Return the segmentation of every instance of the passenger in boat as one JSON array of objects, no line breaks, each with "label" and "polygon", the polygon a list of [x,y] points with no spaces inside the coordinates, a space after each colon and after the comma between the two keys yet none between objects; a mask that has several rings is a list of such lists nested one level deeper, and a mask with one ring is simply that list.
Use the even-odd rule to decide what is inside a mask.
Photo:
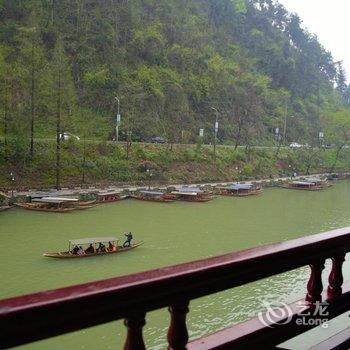
[{"label": "passenger in boat", "polygon": [[115,245],[113,245],[110,241],[109,244],[108,251],[111,252],[115,252],[117,249]]},{"label": "passenger in boat", "polygon": [[95,247],[94,249],[92,242],[90,245],[85,251],[86,254],[94,254],[95,252]]},{"label": "passenger in boat", "polygon": [[71,253],[74,255],[77,255],[79,250],[79,247],[77,245],[72,249]]},{"label": "passenger in boat", "polygon": [[123,245],[123,247],[130,247],[131,245],[131,241],[133,238],[133,236],[131,232],[130,232],[126,234],[125,233],[126,238],[127,238]]},{"label": "passenger in boat", "polygon": [[106,248],[104,244],[103,243],[99,243],[99,247],[97,249],[97,253],[104,253],[106,252]]},{"label": "passenger in boat", "polygon": [[79,246],[79,248],[77,254],[77,255],[81,255],[79,256],[84,255],[86,254],[83,248],[81,247],[83,246]]}]

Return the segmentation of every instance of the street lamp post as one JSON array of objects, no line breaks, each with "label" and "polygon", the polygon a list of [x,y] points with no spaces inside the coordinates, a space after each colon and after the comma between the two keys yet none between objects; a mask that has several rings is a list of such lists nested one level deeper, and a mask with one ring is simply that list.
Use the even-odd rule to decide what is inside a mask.
[{"label": "street lamp post", "polygon": [[118,97],[116,95],[115,98],[116,102],[117,100],[118,107],[117,111],[116,126],[116,141],[118,144],[119,138],[119,126],[121,121],[120,110],[120,101]]},{"label": "street lamp post", "polygon": [[10,173],[12,185],[11,187],[12,189],[11,194],[12,199],[14,195],[14,186],[15,178],[13,173],[12,172]]},{"label": "street lamp post", "polygon": [[[287,112],[285,115],[284,125],[283,136],[283,144],[285,147],[286,143],[286,139],[287,123]],[[293,118],[295,117],[292,115],[288,117]]]},{"label": "street lamp post", "polygon": [[324,132],[320,131],[319,134],[319,147],[321,148],[323,144],[324,136]]},{"label": "street lamp post", "polygon": [[214,127],[214,140],[213,144],[214,150],[214,163],[216,160],[216,144],[218,129],[218,115],[219,113],[217,109],[213,107],[210,108],[215,111],[215,115],[216,117]]}]

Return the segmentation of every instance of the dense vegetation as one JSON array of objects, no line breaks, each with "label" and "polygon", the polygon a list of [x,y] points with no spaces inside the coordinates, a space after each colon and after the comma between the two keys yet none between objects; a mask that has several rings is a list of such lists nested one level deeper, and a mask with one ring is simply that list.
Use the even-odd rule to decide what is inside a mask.
[{"label": "dense vegetation", "polygon": [[[275,129],[279,128],[283,141],[317,143],[320,130],[325,132],[325,142],[337,144],[339,151],[350,138],[350,91],[341,63],[333,61],[331,54],[322,47],[315,36],[302,29],[297,15],[288,13],[282,5],[271,0],[20,0],[0,0],[0,132],[3,137],[0,159],[0,166],[30,168],[43,156],[43,147],[35,147],[37,138],[55,138],[57,133],[67,131],[78,135],[83,139],[106,140],[113,137],[117,107],[115,96],[120,100],[122,122],[120,127],[121,139],[146,140],[153,136],[162,136],[170,142],[195,142],[199,128],[204,128],[205,142],[212,142],[215,117],[219,119],[218,139],[223,143],[248,146],[256,144],[272,145],[276,142]],[[56,166],[58,178],[64,150],[59,141],[53,150],[51,167]]]},{"label": "dense vegetation", "polygon": [[[111,184],[120,185],[124,183],[155,186],[161,184],[200,183],[223,181],[240,181],[265,178],[288,177],[295,173],[299,175],[306,174],[330,172],[350,172],[350,148],[345,148],[337,157],[337,150],[307,149],[292,150],[287,148],[282,148],[276,158],[276,149],[266,148],[239,148],[235,150],[229,147],[218,147],[216,151],[216,162],[213,161],[213,146],[197,144],[192,146],[176,145],[172,150],[166,145],[144,145],[133,143],[128,158],[126,147],[105,142],[89,142],[85,143],[71,141],[63,143],[61,169],[61,187],[86,187],[91,185],[104,187]],[[12,168],[14,178],[6,171],[0,172],[0,190],[11,189],[50,189],[56,187],[55,169],[52,165],[55,161],[55,150],[56,146],[54,141],[43,141],[35,145],[40,157],[22,166]]]}]

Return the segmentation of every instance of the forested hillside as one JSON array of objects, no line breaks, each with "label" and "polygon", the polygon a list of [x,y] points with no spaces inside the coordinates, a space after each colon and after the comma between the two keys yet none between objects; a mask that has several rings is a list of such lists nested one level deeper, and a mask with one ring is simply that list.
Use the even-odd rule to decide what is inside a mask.
[{"label": "forested hillside", "polygon": [[[162,136],[170,142],[195,141],[200,127],[205,129],[205,141],[211,142],[214,119],[219,118],[218,139],[224,143],[247,145],[275,143],[274,131],[277,126],[282,131],[287,121],[286,141],[316,142],[320,131],[326,131],[339,117],[346,126],[349,119],[350,90],[341,63],[334,61],[330,53],[324,50],[315,36],[302,29],[299,17],[289,13],[277,2],[269,0],[0,0],[0,100],[1,134],[6,137],[8,147],[19,147],[33,156],[35,150],[33,138],[54,138],[57,131],[69,131],[87,139],[107,140],[112,137],[117,109],[115,96],[119,97],[122,117],[121,138],[130,133],[133,140],[146,140],[153,136]],[[329,139],[334,138],[334,127],[329,133]],[[341,135],[342,140],[349,135]]]}]

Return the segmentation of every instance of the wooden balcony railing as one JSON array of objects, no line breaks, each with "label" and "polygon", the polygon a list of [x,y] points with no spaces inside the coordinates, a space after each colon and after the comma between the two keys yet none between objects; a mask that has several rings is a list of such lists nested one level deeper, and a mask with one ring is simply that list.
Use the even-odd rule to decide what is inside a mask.
[{"label": "wooden balcony railing", "polygon": [[[161,308],[168,307],[170,314],[170,324],[167,337],[168,341],[168,349],[248,349],[261,348],[261,343],[266,348],[274,348],[282,342],[311,328],[311,326],[300,327],[294,321],[278,327],[263,324],[256,318],[189,343],[186,318],[191,300],[238,286],[307,265],[311,267],[310,280],[305,288],[307,308],[313,309],[316,301],[325,300],[329,301],[328,318],[334,318],[350,309],[350,284],[343,285],[342,266],[346,253],[350,251],[350,227],[298,239],[228,254],[221,256],[131,275],[8,299],[0,300],[0,348],[6,348],[28,343],[124,318],[127,331],[125,350],[141,350],[145,348],[142,333],[142,329],[146,322],[146,313]],[[323,291],[321,276],[325,260],[332,259],[332,268],[327,289]],[[344,348],[349,340],[349,333],[342,333],[327,341],[330,347]],[[298,316],[297,304],[290,304],[293,320]],[[285,323],[282,317],[274,322]]]}]

